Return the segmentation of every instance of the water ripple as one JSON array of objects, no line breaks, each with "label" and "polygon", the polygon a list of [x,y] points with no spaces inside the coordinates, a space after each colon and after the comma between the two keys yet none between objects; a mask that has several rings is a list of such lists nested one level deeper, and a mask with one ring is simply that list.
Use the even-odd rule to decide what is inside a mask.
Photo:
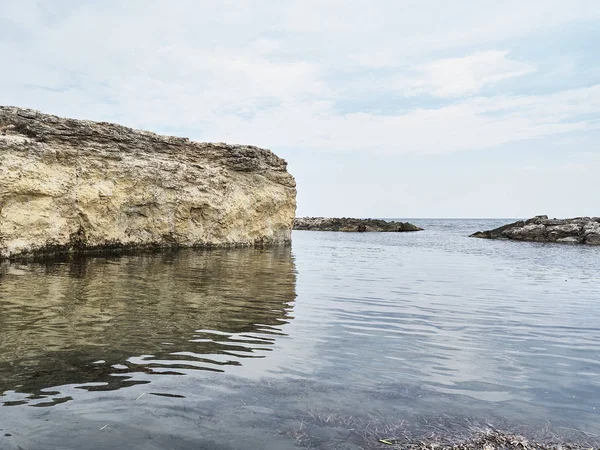
[{"label": "water ripple", "polygon": [[[506,221],[453,221],[411,220],[427,230],[419,233],[365,234],[294,232],[293,250],[184,252],[113,258],[89,258],[58,263],[0,266],[0,404],[50,406],[83,398],[81,392],[103,392],[149,385],[147,392],[172,402],[194,396],[194,388],[182,391],[181,380],[229,375],[248,380],[291,380],[299,391],[310,384],[313,396],[320,386],[336,386],[362,393],[358,411],[383,392],[402,403],[427,397],[423,412],[432,407],[446,414],[465,404],[474,415],[490,404],[503,415],[558,416],[569,410],[569,420],[593,428],[600,420],[600,248],[468,239],[470,232],[495,227]],[[270,409],[255,405],[245,410],[266,415]],[[452,396],[451,404],[441,401]],[[294,399],[301,401],[306,391]]]}]

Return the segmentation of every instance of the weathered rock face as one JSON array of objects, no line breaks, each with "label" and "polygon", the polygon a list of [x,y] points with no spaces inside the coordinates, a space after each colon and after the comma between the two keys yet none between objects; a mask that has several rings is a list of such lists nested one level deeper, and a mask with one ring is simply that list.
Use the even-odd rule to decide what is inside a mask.
[{"label": "weathered rock face", "polygon": [[551,242],[570,243],[594,245],[600,245],[600,217],[583,217],[568,219],[549,219],[545,215],[535,217],[526,221],[518,221],[492,230],[474,233],[471,237],[495,239],[507,239],[528,241]]},{"label": "weathered rock face", "polygon": [[14,107],[0,107],[0,257],[127,247],[222,246],[247,246],[289,243],[296,207],[295,181],[287,171],[286,162],[269,151],[250,146],[190,142],[187,138],[166,137],[113,124],[66,119]]},{"label": "weathered rock face", "polygon": [[337,218],[309,217],[305,218],[296,218],[294,222],[294,230],[330,231],[357,232],[399,232],[420,231],[423,229],[407,222],[398,222],[373,219]]}]

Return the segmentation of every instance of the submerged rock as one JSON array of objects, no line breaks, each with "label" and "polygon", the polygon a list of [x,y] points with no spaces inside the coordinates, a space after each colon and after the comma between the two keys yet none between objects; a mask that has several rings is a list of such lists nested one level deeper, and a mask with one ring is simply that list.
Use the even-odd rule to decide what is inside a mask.
[{"label": "submerged rock", "polygon": [[471,237],[494,239],[506,239],[528,241],[549,242],[570,243],[594,245],[600,245],[600,217],[582,217],[567,219],[549,219],[546,215],[541,215],[525,221],[518,221],[495,229],[472,234]]},{"label": "submerged rock", "polygon": [[[386,420],[383,414],[379,415],[370,414],[366,417],[355,414],[338,413],[334,411],[321,412],[317,411],[309,411],[297,416],[300,426],[283,431],[301,447],[339,448],[336,444],[343,440],[344,448],[369,449],[438,450],[589,450],[598,449],[599,438],[570,428],[553,429],[549,423],[542,427],[524,424],[518,424],[494,417],[478,418],[456,415],[409,417],[403,420]],[[497,429],[495,425],[505,424],[501,429]]]},{"label": "submerged rock", "polygon": [[421,231],[422,229],[408,222],[402,222],[388,221],[377,219],[334,218],[311,217],[305,218],[296,218],[294,222],[294,230],[328,231],[357,232],[398,232]]},{"label": "submerged rock", "polygon": [[296,207],[295,179],[287,172],[287,163],[270,151],[251,146],[191,142],[186,138],[168,137],[107,123],[67,119],[15,107],[0,107],[0,258],[28,255],[63,253],[130,247],[250,246],[289,243]]}]

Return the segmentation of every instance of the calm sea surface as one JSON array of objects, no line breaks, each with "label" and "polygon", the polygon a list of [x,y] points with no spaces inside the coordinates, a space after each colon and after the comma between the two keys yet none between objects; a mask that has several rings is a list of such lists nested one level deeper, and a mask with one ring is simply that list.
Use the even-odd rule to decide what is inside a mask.
[{"label": "calm sea surface", "polygon": [[470,233],[504,224],[508,220],[411,220],[427,230],[416,233],[355,234],[294,231],[292,249],[217,251],[187,251],[40,263],[0,265],[0,449],[206,449],[377,448],[376,436],[401,425],[410,433],[450,433],[474,423],[564,434],[575,433],[592,438],[600,436],[600,248],[551,244],[505,242],[467,238]]}]

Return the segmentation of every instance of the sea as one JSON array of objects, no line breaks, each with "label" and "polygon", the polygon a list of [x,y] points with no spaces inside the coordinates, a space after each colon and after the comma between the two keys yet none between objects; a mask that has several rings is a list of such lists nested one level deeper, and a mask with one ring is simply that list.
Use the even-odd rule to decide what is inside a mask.
[{"label": "sea", "polygon": [[514,220],[405,219],[425,229],[410,233],[350,233],[294,231],[292,248],[221,250],[188,250],[0,263],[0,449],[195,449],[360,449],[385,447],[380,438],[399,443],[432,437],[455,440],[479,430],[502,430],[544,440],[600,440],[600,247],[475,239],[469,234],[503,225]]}]

